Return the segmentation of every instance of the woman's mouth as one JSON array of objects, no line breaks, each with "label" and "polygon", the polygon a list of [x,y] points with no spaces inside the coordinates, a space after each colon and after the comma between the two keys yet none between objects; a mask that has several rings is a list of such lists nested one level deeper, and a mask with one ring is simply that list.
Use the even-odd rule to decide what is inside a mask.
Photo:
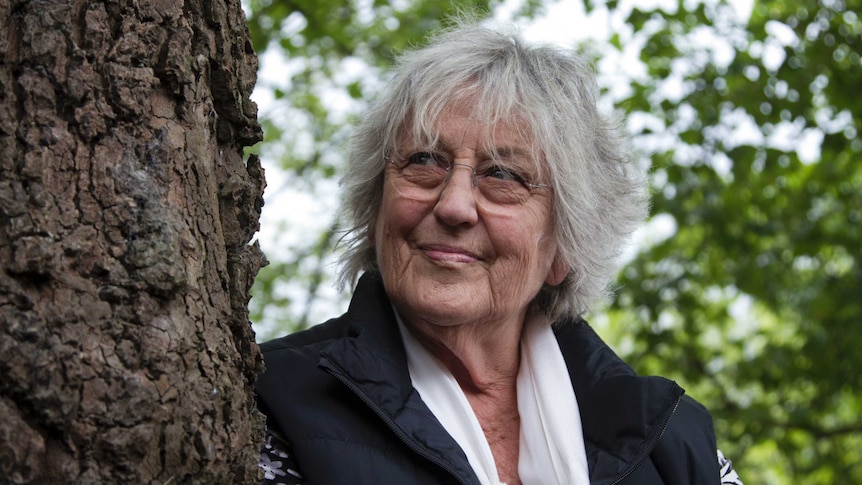
[{"label": "woman's mouth", "polygon": [[450,262],[467,263],[476,262],[480,260],[478,256],[465,249],[446,245],[428,245],[420,247],[424,255],[431,260],[443,262]]}]

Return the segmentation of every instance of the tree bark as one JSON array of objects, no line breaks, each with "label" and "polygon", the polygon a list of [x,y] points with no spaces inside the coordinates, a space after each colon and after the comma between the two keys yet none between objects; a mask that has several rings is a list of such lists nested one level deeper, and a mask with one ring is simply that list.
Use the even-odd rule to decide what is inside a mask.
[{"label": "tree bark", "polygon": [[258,247],[248,243],[258,227],[264,181],[257,157],[244,161],[243,148],[260,140],[255,105],[249,100],[257,66],[239,0],[0,0],[0,333],[0,483],[250,483],[257,480],[257,455],[263,424],[254,407],[252,385],[263,365],[248,320],[249,287],[264,259]]}]

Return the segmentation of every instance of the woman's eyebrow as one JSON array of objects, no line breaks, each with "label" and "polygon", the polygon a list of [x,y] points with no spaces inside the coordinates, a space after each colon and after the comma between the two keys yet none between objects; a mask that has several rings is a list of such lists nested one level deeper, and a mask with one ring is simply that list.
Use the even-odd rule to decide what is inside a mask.
[{"label": "woman's eyebrow", "polygon": [[447,149],[446,143],[437,137],[436,143],[431,137],[426,137],[421,140],[406,140],[399,142],[396,146],[396,152],[410,152],[418,150],[426,150],[443,151]]},{"label": "woman's eyebrow", "polygon": [[504,160],[521,161],[525,161],[530,159],[529,152],[526,150],[518,147],[504,146],[502,147],[496,147],[484,154],[487,157],[493,154],[493,158]]},{"label": "woman's eyebrow", "polygon": [[439,151],[444,151],[448,150],[448,146],[444,140],[442,140],[440,136],[436,135],[437,136],[432,136],[426,137],[418,143],[414,142],[409,145],[414,149],[419,149]]}]

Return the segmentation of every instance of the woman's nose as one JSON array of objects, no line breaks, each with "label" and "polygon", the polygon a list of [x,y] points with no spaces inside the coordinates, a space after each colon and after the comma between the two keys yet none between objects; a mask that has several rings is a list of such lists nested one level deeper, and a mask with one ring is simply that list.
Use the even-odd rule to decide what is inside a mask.
[{"label": "woman's nose", "polygon": [[477,193],[473,184],[474,176],[473,167],[467,164],[455,163],[451,167],[448,179],[444,182],[444,186],[434,209],[434,215],[444,223],[451,226],[472,225],[478,221],[477,200]]}]

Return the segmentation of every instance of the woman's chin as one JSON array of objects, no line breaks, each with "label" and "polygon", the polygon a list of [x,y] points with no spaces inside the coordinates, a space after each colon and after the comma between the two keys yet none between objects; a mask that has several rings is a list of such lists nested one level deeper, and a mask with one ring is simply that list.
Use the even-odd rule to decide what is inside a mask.
[{"label": "woman's chin", "polygon": [[396,306],[405,320],[420,321],[440,326],[451,327],[470,323],[488,317],[490,309],[486,307],[489,300],[487,296],[482,297],[471,295],[462,291],[447,295],[445,291],[433,295],[423,294],[405,295],[396,302]]}]

